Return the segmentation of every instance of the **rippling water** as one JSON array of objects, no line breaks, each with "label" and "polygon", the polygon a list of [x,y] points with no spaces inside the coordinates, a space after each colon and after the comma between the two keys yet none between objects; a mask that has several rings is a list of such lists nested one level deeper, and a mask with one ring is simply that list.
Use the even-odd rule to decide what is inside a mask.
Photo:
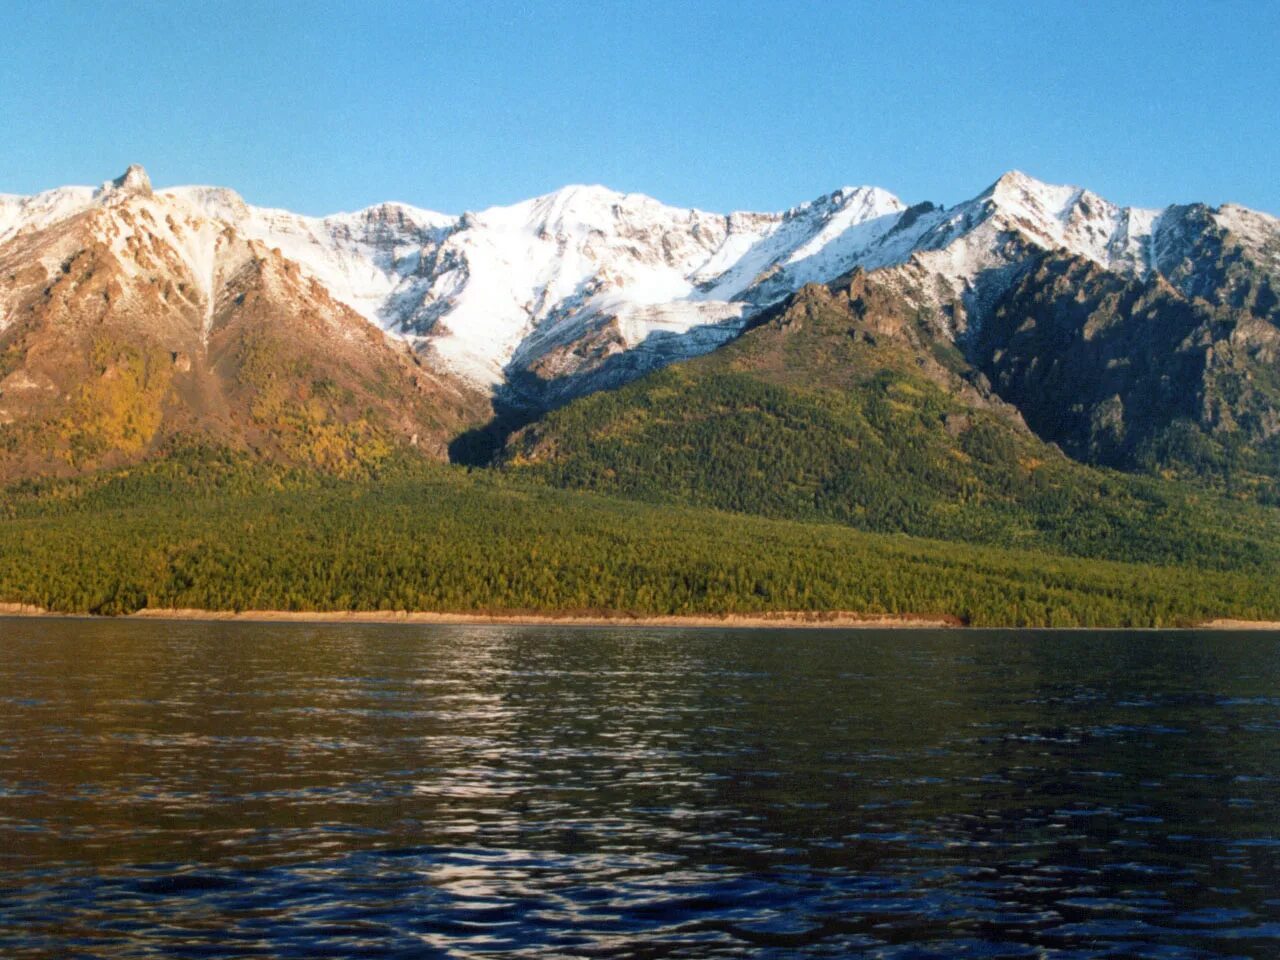
[{"label": "rippling water", "polygon": [[7,957],[922,957],[1280,957],[1280,635],[654,630],[212,624],[0,620],[0,955]]}]

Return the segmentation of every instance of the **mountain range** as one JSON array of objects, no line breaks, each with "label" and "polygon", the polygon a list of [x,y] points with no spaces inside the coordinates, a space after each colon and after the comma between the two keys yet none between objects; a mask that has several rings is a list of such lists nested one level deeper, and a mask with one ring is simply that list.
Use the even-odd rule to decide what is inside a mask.
[{"label": "mountain range", "polygon": [[[781,212],[719,214],[671,207],[645,196],[577,185],[517,204],[453,216],[393,203],[321,218],[250,206],[230,189],[196,186],[155,190],[141,167],[95,187],[63,187],[30,197],[0,195],[0,480],[126,465],[196,440],[339,472],[399,449],[417,449],[432,458],[542,465],[578,442],[554,431],[583,418],[547,412],[585,403],[671,364],[736,347],[716,364],[761,371],[776,389],[857,392],[885,368],[922,378],[948,398],[940,425],[949,437],[986,418],[1048,457],[1197,480],[1268,499],[1280,477],[1280,220],[1237,206],[1175,205],[1159,210],[1120,207],[1082,188],[1049,185],[1014,171],[954,207],[905,202],[877,187],[844,188]],[[626,392],[637,407],[608,412],[622,424],[667,416],[661,389]]]}]

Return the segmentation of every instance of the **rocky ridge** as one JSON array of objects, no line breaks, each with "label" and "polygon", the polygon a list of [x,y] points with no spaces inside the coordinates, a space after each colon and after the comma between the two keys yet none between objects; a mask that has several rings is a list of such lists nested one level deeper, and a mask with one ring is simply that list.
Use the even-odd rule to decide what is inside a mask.
[{"label": "rocky ridge", "polygon": [[[322,416],[347,424],[374,408],[383,433],[443,451],[449,436],[490,416],[490,405],[535,413],[720,347],[810,287],[869,270],[922,331],[916,353],[950,351],[968,366],[962,381],[978,396],[1014,404],[1036,431],[1081,458],[1132,467],[1168,439],[1163,431],[1176,420],[1234,445],[1270,442],[1280,415],[1280,389],[1273,390],[1280,256],[1280,220],[1236,206],[1180,205],[1154,210],[1120,207],[1082,188],[1047,185],[1015,170],[955,207],[905,203],[877,187],[844,188],[781,213],[706,213],[593,186],[572,186],[522,203],[453,216],[396,203],[320,218],[251,206],[230,189],[211,187],[154,188],[141,166],[97,187],[64,187],[31,197],[0,196],[0,419],[10,450],[30,451],[17,432],[56,421],[69,436],[86,377],[112,377],[121,360],[102,361],[103,338],[170,356],[172,383],[209,375],[213,393],[166,387],[149,400],[164,409],[154,430],[118,427],[85,448],[148,447],[183,423],[270,445],[271,428],[223,388],[242,379],[246,339],[272,339],[281,381],[292,368],[340,367],[306,382],[339,384]],[[318,409],[305,382],[289,401]],[[147,376],[124,377],[146,397]],[[415,385],[407,396],[395,385],[402,372]]]},{"label": "rocky ridge", "polygon": [[[1172,207],[1159,211],[1119,207],[1084,189],[1052,186],[1013,171],[971,200],[946,208],[927,203],[910,206],[877,187],[844,188],[781,213],[716,214],[670,207],[644,196],[576,185],[516,205],[451,216],[392,202],[323,219],[254,207],[226,188],[182,187],[157,192],[157,202],[190,216],[229,226],[296,262],[335,297],[387,332],[410,342],[431,361],[490,391],[511,390],[536,405],[615,384],[666,362],[712,349],[737,334],[749,316],[811,282],[827,282],[853,269],[898,268],[902,287],[946,309],[951,332],[958,337],[982,319],[1038,251],[1062,249],[1126,276],[1165,272],[1190,293],[1197,285],[1207,237],[1231,232],[1269,271],[1280,269],[1280,231],[1274,218],[1235,207]],[[0,197],[0,244],[18,232],[37,230],[103,200],[102,189],[64,188],[29,198]],[[137,167],[120,179],[146,180]]]}]

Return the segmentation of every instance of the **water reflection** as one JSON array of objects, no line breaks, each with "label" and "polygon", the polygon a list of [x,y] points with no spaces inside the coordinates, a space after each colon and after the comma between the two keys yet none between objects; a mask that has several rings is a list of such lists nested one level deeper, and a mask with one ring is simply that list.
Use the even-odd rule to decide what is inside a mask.
[{"label": "water reflection", "polygon": [[126,623],[0,620],[0,953],[7,957],[360,956],[1231,956],[1280,953],[1280,637],[1262,636],[970,633],[838,633]]}]

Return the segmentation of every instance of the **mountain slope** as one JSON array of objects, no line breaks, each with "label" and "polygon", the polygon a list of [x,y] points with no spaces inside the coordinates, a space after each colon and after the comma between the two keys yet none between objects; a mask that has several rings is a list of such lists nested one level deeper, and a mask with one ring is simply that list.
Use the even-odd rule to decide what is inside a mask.
[{"label": "mountain slope", "polygon": [[966,353],[1004,399],[1018,407],[1034,430],[1080,460],[1131,469],[1147,468],[1210,479],[1233,490],[1275,499],[1280,479],[1280,310],[1272,278],[1249,261],[1239,241],[1229,235],[1218,240],[1213,257],[1200,250],[1201,268],[1192,274],[1184,261],[1166,274],[1153,271],[1143,278],[1126,278],[1079,257],[1042,254],[999,301],[981,329],[966,344]]},{"label": "mountain slope", "polygon": [[467,384],[423,368],[418,360],[302,274],[297,265],[225,225],[153,197],[142,171],[132,170],[96,194],[92,206],[70,217],[16,232],[0,248],[0,477],[71,471],[138,460],[175,443],[206,442],[243,448],[268,456],[344,472],[381,457],[397,444],[416,444],[441,456],[448,438],[485,414],[484,398]]},{"label": "mountain slope", "polygon": [[1230,566],[1270,564],[1280,517],[1259,508],[1229,507],[1212,497],[1077,464],[1032,434],[1016,411],[998,399],[939,330],[937,315],[913,309],[876,274],[857,273],[829,287],[807,286],[731,344],[709,355],[667,368],[616,391],[593,394],[553,412],[512,437],[503,456],[506,470],[560,486],[609,492],[632,497],[965,541],[1040,547],[1089,556]]}]

